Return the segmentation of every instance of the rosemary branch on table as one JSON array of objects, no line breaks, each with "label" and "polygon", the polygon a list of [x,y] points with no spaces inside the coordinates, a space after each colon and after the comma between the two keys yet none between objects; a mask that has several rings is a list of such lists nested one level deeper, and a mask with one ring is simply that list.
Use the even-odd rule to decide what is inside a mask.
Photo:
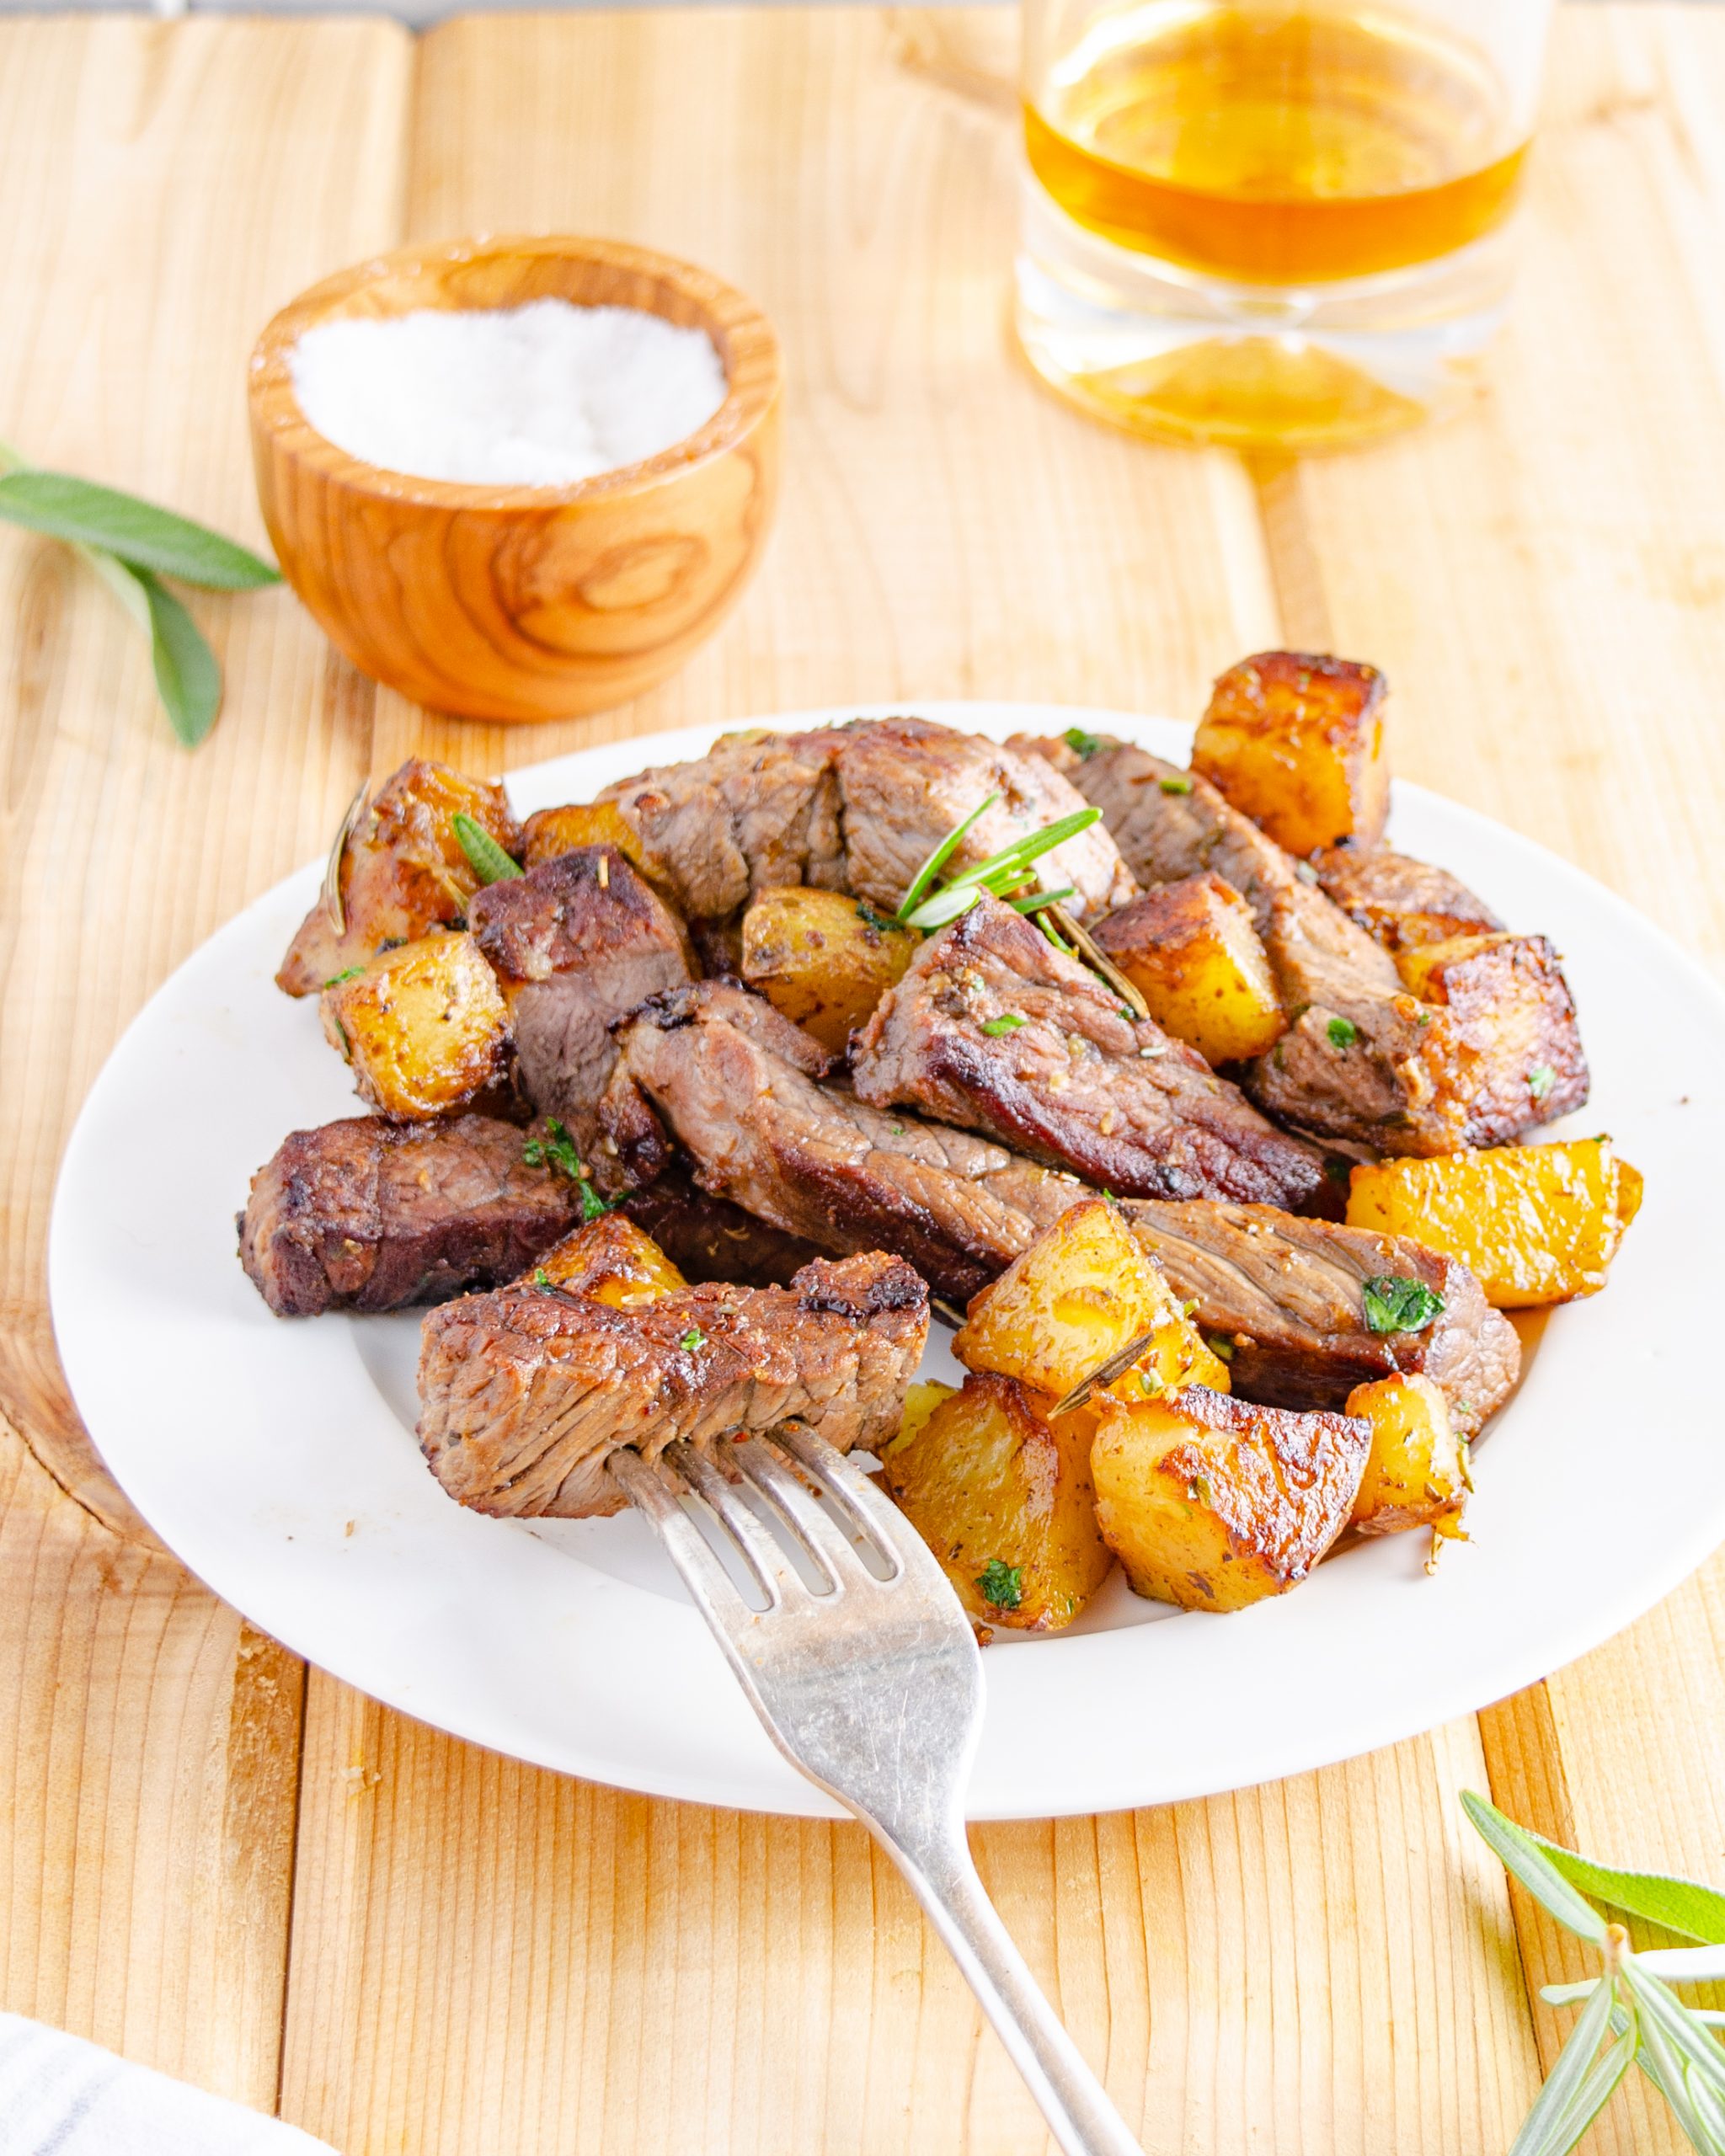
[{"label": "rosemary branch on table", "polygon": [[[1664,2098],[1681,2130],[1699,2156],[1725,2156],[1725,2049],[1713,2031],[1725,2026],[1725,2014],[1687,2005],[1670,1986],[1725,1979],[1725,1893],[1687,1879],[1603,1866],[1520,1827],[1476,1793],[1464,1792],[1462,1804],[1471,1823],[1511,1873],[1557,1922],[1599,1951],[1600,1974],[1580,1983],[1545,1987],[1541,1996],[1551,2005],[1580,2004],[1581,2011],[1509,2156],[1567,2156],[1606,2105],[1632,2065],[1637,2065]],[[1699,1943],[1695,1947],[1637,1951],[1625,1927],[1600,1915],[1596,1901]]]}]

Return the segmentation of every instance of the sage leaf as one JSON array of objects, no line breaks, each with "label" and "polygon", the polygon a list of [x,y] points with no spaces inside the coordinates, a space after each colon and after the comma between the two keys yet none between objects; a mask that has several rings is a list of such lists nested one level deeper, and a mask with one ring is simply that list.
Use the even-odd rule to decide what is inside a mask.
[{"label": "sage leaf", "polygon": [[1602,1946],[1608,1929],[1604,1920],[1570,1885],[1530,1835],[1475,1791],[1463,1791],[1460,1801],[1471,1823],[1503,1864],[1553,1917],[1581,1938]]},{"label": "sage leaf", "polygon": [[142,587],[148,612],[153,667],[159,696],[179,740],[187,748],[196,748],[208,734],[219,710],[222,691],[220,669],[212,651],[184,606],[149,571],[126,563],[127,574]]},{"label": "sage leaf", "polygon": [[[1543,1853],[1553,1866],[1573,1886],[1593,1898],[1703,1945],[1725,1945],[1725,1892],[1679,1876],[1631,1870],[1600,1865],[1523,1828],[1516,1829]],[[1641,1956],[1644,1967],[1651,1957]]]},{"label": "sage leaf", "polygon": [[128,566],[212,590],[243,590],[280,582],[280,571],[248,550],[202,526],[129,494],[66,474],[26,466],[0,474],[0,519],[54,538],[113,553]]}]

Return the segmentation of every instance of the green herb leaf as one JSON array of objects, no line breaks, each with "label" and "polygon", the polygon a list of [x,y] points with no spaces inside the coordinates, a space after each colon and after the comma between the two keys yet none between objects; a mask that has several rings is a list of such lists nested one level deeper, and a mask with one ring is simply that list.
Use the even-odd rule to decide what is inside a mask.
[{"label": "green herb leaf", "polygon": [[991,1038],[997,1038],[1012,1032],[1023,1027],[1027,1022],[1022,1015],[1013,1012],[1003,1012],[983,1023],[980,1029],[984,1035]]},{"label": "green herb leaf", "polygon": [[984,894],[981,886],[968,883],[946,887],[922,902],[903,925],[928,933],[949,924],[980,902]]},{"label": "green herb leaf", "polygon": [[1510,2156],[1567,2156],[1621,2081],[1637,2048],[1632,2030],[1595,2064],[1601,2041],[1607,2036],[1616,1988],[1602,1980],[1573,2028],[1547,2080],[1511,2148]]},{"label": "green herb leaf", "polygon": [[547,1272],[542,1267],[536,1269],[532,1276],[533,1284],[542,1290],[549,1290],[553,1289],[553,1283]]},{"label": "green herb leaf", "polygon": [[355,964],[345,969],[324,981],[322,986],[327,990],[357,976],[365,970],[364,964]]},{"label": "green herb leaf", "polygon": [[1061,904],[1076,894],[1074,887],[1067,886],[1056,890],[1039,892],[1023,898],[1013,899],[1010,902],[1015,909],[1026,916],[1033,915],[1054,905]]},{"label": "green herb leaf", "polygon": [[54,538],[110,552],[135,571],[142,570],[212,590],[243,590],[280,582],[280,571],[257,556],[206,527],[126,494],[66,474],[25,466],[0,475],[0,519]]},{"label": "green herb leaf", "polygon": [[523,1159],[527,1166],[547,1166],[572,1180],[582,1180],[585,1173],[577,1149],[563,1123],[554,1118],[547,1118],[547,1137],[529,1139],[524,1143]]},{"label": "green herb leaf", "polygon": [[603,1216],[614,1209],[614,1203],[602,1198],[590,1180],[582,1180],[579,1193],[583,1225]]},{"label": "green herb leaf", "polygon": [[991,792],[942,840],[918,869],[898,910],[897,920],[903,925],[911,925],[911,915],[945,864],[971,828],[1001,798],[997,790]]},{"label": "green herb leaf", "polygon": [[1603,1865],[1554,1843],[1524,1827],[1516,1830],[1543,1853],[1552,1865],[1573,1886],[1594,1899],[1707,1945],[1725,1944],[1725,1892],[1678,1876],[1631,1870]]},{"label": "green herb leaf", "polygon": [[1065,744],[1082,759],[1087,760],[1097,753],[1103,744],[1098,737],[1075,726],[1065,730],[1062,737]]},{"label": "green herb leaf", "polygon": [[1000,1559],[991,1559],[974,1582],[985,1600],[991,1607],[1003,1610],[1015,1610],[1020,1607],[1023,1598],[1023,1567],[1007,1565]]},{"label": "green herb leaf", "polygon": [[1213,1353],[1226,1364],[1232,1364],[1236,1350],[1235,1343],[1222,1335],[1212,1333],[1205,1336],[1206,1344]]},{"label": "green herb leaf", "polygon": [[1375,1334],[1418,1332],[1429,1325],[1446,1308],[1444,1298],[1419,1281],[1402,1276],[1381,1276],[1366,1279],[1362,1285],[1362,1306],[1368,1328]]},{"label": "green herb leaf", "polygon": [[1164,795],[1177,796],[1190,795],[1194,790],[1194,781],[1188,775],[1163,776],[1159,782],[1160,790]]},{"label": "green herb leaf", "polygon": [[893,932],[898,929],[899,924],[884,915],[866,901],[859,900],[856,902],[856,910],[858,917],[866,926],[880,932]]},{"label": "green herb leaf", "polygon": [[219,710],[222,694],[221,673],[215,656],[187,610],[148,570],[124,563],[125,571],[142,590],[147,611],[154,675],[160,699],[179,740],[187,748],[195,748],[207,736]]},{"label": "green herb leaf", "polygon": [[1332,1017],[1328,1020],[1326,1028],[1327,1036],[1331,1045],[1340,1051],[1353,1046],[1358,1039],[1358,1027],[1352,1021],[1342,1017]]},{"label": "green herb leaf", "polygon": [[471,867],[484,885],[521,877],[523,870],[482,825],[465,813],[457,812],[451,819],[452,830]]},{"label": "green herb leaf", "polygon": [[681,1337],[679,1345],[683,1352],[692,1353],[697,1352],[705,1344],[707,1336],[697,1327],[692,1327]]},{"label": "green herb leaf", "polygon": [[[916,903],[925,885],[921,871],[900,911],[900,920],[908,926],[930,931],[966,911],[982,889],[1003,897],[1028,879],[1033,862],[1100,821],[1101,810],[1091,808],[1072,812],[1052,824],[1022,836],[994,855],[959,872],[940,892],[921,904]],[[974,816],[943,845],[949,850],[975,819]],[[948,855],[939,849],[930,858],[937,873]]]},{"label": "green herb leaf", "polygon": [[1556,1073],[1553,1068],[1546,1064],[1537,1066],[1529,1073],[1527,1081],[1530,1092],[1535,1100],[1543,1101],[1551,1091],[1556,1081]]},{"label": "green herb leaf", "polygon": [[1462,1791],[1461,1801],[1469,1820],[1500,1860],[1552,1916],[1578,1936],[1596,1945],[1603,1945],[1606,1932],[1605,1922],[1568,1883],[1534,1838],[1484,1798],[1471,1791]]}]

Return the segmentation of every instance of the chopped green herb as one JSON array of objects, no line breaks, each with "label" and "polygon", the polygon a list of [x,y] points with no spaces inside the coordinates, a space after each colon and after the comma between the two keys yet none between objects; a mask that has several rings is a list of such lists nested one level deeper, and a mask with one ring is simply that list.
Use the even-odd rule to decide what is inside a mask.
[{"label": "chopped green herb", "polygon": [[1327,1022],[1326,1029],[1327,1038],[1332,1046],[1339,1050],[1346,1049],[1354,1044],[1358,1038],[1358,1028],[1353,1022],[1344,1017],[1332,1017]]},{"label": "chopped green herb", "polygon": [[1220,1334],[1206,1335],[1206,1343],[1213,1353],[1226,1364],[1232,1364],[1235,1353],[1235,1343]]},{"label": "chopped green herb", "polygon": [[1327,1179],[1335,1183],[1345,1185],[1349,1182],[1353,1164],[1344,1156],[1336,1154],[1329,1154],[1325,1157],[1324,1170]]},{"label": "chopped green herb", "polygon": [[905,1134],[906,1127],[900,1123],[889,1123],[889,1129],[892,1134],[902,1135]]},{"label": "chopped green herb", "polygon": [[1183,1318],[1189,1317],[1196,1312],[1199,1307],[1198,1298],[1184,1299],[1181,1305],[1181,1314]]},{"label": "chopped green herb", "polygon": [[471,867],[484,885],[520,877],[524,871],[482,825],[466,814],[458,812],[451,818],[451,828]]},{"label": "chopped green herb", "polygon": [[1527,1081],[1530,1091],[1535,1100],[1543,1101],[1551,1091],[1556,1081],[1556,1070],[1549,1065],[1541,1065],[1530,1072]]},{"label": "chopped green herb", "polygon": [[[580,1182],[580,1199],[583,1225],[603,1216],[613,1209],[613,1202],[608,1202],[601,1198],[590,1180],[583,1179]],[[582,1170],[584,1178],[587,1171]]]},{"label": "chopped green herb", "polygon": [[355,977],[364,971],[364,964],[355,964],[347,968],[325,980],[322,985],[327,990]]},{"label": "chopped green herb", "polygon": [[527,1166],[548,1166],[574,1181],[584,1178],[585,1171],[577,1150],[563,1123],[554,1118],[547,1118],[546,1138],[529,1138],[524,1145],[523,1158]]},{"label": "chopped green herb", "polygon": [[911,915],[968,831],[999,798],[998,790],[991,792],[942,840],[918,869],[898,910],[897,919],[902,925],[911,925]]},{"label": "chopped green herb", "polygon": [[1028,916],[1034,915],[1052,905],[1061,903],[1075,895],[1074,887],[1067,886],[1056,890],[1038,892],[1023,898],[1013,899],[1010,902],[1016,910]]},{"label": "chopped green herb", "polygon": [[1200,1502],[1208,1508],[1214,1509],[1215,1500],[1213,1488],[1207,1476],[1199,1475],[1191,1478],[1187,1494],[1189,1502]]},{"label": "chopped green herb", "polygon": [[1023,1566],[1008,1566],[998,1559],[991,1559],[974,1582],[986,1602],[994,1609],[1014,1611],[1020,1607],[1023,1598]]},{"label": "chopped green herb", "polygon": [[1194,789],[1194,782],[1188,775],[1163,776],[1159,782],[1161,792],[1166,795],[1175,796],[1190,795]]},{"label": "chopped green herb", "polygon": [[1428,1326],[1445,1310],[1445,1299],[1421,1282],[1402,1276],[1381,1276],[1365,1280],[1362,1289],[1363,1309],[1368,1327],[1375,1333],[1418,1332]]},{"label": "chopped green herb", "polygon": [[1021,1027],[1027,1022],[1023,1016],[1015,1012],[1004,1012],[982,1023],[981,1031],[985,1036],[995,1038],[1009,1033]]},{"label": "chopped green herb", "polygon": [[857,915],[866,926],[881,932],[893,932],[899,925],[881,914],[866,901],[858,900],[856,906]]},{"label": "chopped green herb", "polygon": [[692,1353],[698,1350],[705,1344],[706,1336],[698,1327],[692,1327],[681,1337],[679,1346],[684,1352]]},{"label": "chopped green herb", "polygon": [[1027,834],[986,859],[961,871],[931,895],[928,889],[966,832],[999,795],[992,794],[944,840],[916,873],[897,916],[901,924],[930,932],[954,921],[975,905],[985,893],[1004,899],[1029,880],[1030,867],[1039,858],[1099,822],[1102,812],[1093,807],[1073,812],[1040,830]]},{"label": "chopped green herb", "polygon": [[1066,745],[1081,758],[1087,760],[1098,751],[1102,745],[1098,737],[1076,726],[1066,730],[1062,737]]},{"label": "chopped green herb", "polygon": [[536,1269],[532,1276],[533,1285],[546,1291],[553,1288],[553,1283],[548,1273],[542,1267]]}]

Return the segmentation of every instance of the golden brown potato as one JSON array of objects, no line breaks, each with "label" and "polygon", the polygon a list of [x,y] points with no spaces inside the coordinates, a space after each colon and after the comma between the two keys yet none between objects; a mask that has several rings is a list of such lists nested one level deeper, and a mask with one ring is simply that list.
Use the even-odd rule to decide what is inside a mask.
[{"label": "golden brown potato", "polygon": [[292,996],[318,993],[336,975],[375,956],[386,943],[416,940],[437,926],[459,923],[481,880],[456,836],[453,819],[458,813],[472,819],[513,857],[519,858],[521,836],[502,787],[472,779],[435,762],[414,758],[393,774],[361,813],[344,848],[338,873],[344,926],[339,929],[321,896],[302,923],[276,977],[278,985]]},{"label": "golden brown potato", "polygon": [[749,906],[741,926],[741,974],[784,1015],[835,1054],[844,1051],[852,1028],[860,1027],[907,968],[921,939],[868,904],[832,891],[792,885],[763,891]]},{"label": "golden brown potato", "polygon": [[529,869],[564,853],[590,845],[603,844],[617,847],[638,872],[646,874],[644,855],[637,831],[614,803],[603,802],[591,804],[561,806],[539,811],[528,817],[521,830],[522,866]]},{"label": "golden brown potato", "polygon": [[1388,811],[1389,771],[1384,741],[1385,681],[1373,667],[1329,657],[1270,651],[1242,661],[1219,677],[1194,741],[1191,767],[1217,787],[1229,802],[1290,852],[1302,857],[1348,839],[1365,848],[1381,838]]},{"label": "golden brown potato", "polygon": [[1473,893],[1445,870],[1379,847],[1364,851],[1350,846],[1327,850],[1314,857],[1313,864],[1324,894],[1392,953],[1457,937],[1498,932],[1505,926]]},{"label": "golden brown potato", "polygon": [[1155,1396],[1195,1382],[1227,1390],[1227,1372],[1189,1321],[1167,1282],[1114,1206],[1092,1196],[1076,1203],[969,1305],[966,1321],[953,1341],[953,1352],[966,1368],[1009,1375],[1057,1401],[1135,1338],[1150,1332],[1151,1342],[1123,1380],[1137,1396]]},{"label": "golden brown potato", "polygon": [[1157,886],[1107,917],[1096,929],[1096,941],[1144,996],[1151,1017],[1168,1033],[1192,1046],[1212,1065],[1248,1059],[1266,1052],[1286,1028],[1287,1020],[1263,945],[1257,934],[1251,910],[1234,888],[1212,873]]},{"label": "golden brown potato", "polygon": [[1298,1584],[1322,1556],[1349,1518],[1370,1448],[1370,1425],[1345,1416],[1274,1410],[1192,1386],[1174,1399],[1130,1406],[1104,1402],[1091,1458],[1098,1525],[1137,1593],[1191,1609],[1233,1610]]},{"label": "golden brown potato", "polygon": [[1349,1520],[1354,1529],[1366,1535],[1390,1534],[1423,1527],[1447,1538],[1460,1537],[1470,1484],[1466,1444],[1452,1429],[1447,1402],[1438,1385],[1422,1375],[1399,1375],[1361,1385],[1348,1396],[1346,1412],[1369,1423],[1371,1432],[1370,1451]]},{"label": "golden brown potato", "polygon": [[352,1066],[359,1096],[380,1113],[404,1121],[435,1117],[467,1104],[504,1075],[510,1034],[508,1012],[494,974],[472,936],[463,932],[430,935],[380,955],[328,985],[320,1003],[326,1034]]},{"label": "golden brown potato", "polygon": [[686,1289],[688,1282],[655,1242],[622,1214],[611,1211],[581,1225],[547,1251],[524,1279],[541,1288],[553,1288],[619,1309],[634,1308]]},{"label": "golden brown potato", "polygon": [[1353,1169],[1346,1220],[1349,1226],[1405,1235],[1465,1262],[1477,1277],[1488,1302],[1498,1308],[1529,1307],[1571,1299],[1598,1292],[1642,1198],[1642,1177],[1604,1137],[1530,1147],[1501,1147],[1429,1160],[1398,1159]]},{"label": "golden brown potato", "polygon": [[1082,1417],[1049,1424],[1031,1394],[1010,1379],[990,1374],[968,1378],[961,1391],[941,1400],[918,1428],[887,1449],[882,1467],[886,1486],[941,1562],[967,1613],[976,1623],[1043,1631],[1060,1629],[1076,1617],[1107,1575],[1112,1560],[1097,1531],[1089,1465],[1090,1428]]},{"label": "golden brown potato", "polygon": [[955,1394],[957,1388],[941,1381],[924,1380],[911,1383],[907,1388],[905,1405],[899,1433],[886,1449],[891,1450],[912,1443],[937,1408]]},{"label": "golden brown potato", "polygon": [[1582,1106],[1588,1096],[1589,1076],[1574,1005],[1554,947],[1546,937],[1486,934],[1453,938],[1398,952],[1395,960],[1408,991],[1423,1003],[1445,1006],[1457,1051],[1465,1059],[1471,1118],[1487,1128],[1510,1136]]}]

